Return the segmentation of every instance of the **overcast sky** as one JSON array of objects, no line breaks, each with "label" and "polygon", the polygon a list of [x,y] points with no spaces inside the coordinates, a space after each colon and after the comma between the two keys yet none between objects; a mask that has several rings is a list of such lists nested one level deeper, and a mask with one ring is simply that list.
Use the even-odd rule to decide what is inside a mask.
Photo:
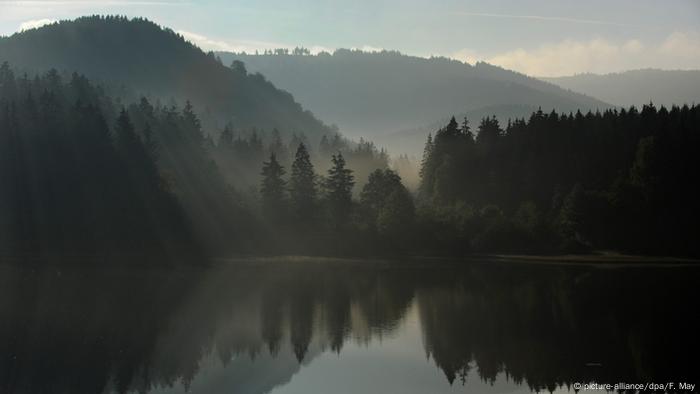
[{"label": "overcast sky", "polygon": [[586,72],[605,73],[639,68],[700,69],[700,0],[556,0],[494,0],[466,1],[444,0],[243,0],[112,0],[94,1],[72,0],[0,0],[0,34],[5,35],[46,22],[93,14],[117,14],[146,17],[179,32],[204,49],[252,52],[269,48],[303,46],[316,51],[340,48],[395,49],[408,54],[422,56],[441,55],[471,62],[482,60],[534,76],[555,76]]}]

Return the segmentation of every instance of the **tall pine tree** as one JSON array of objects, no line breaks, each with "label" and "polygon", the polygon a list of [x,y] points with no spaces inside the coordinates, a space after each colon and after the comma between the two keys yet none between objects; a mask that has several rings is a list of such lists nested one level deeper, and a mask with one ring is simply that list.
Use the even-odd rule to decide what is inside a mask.
[{"label": "tall pine tree", "polygon": [[300,143],[296,151],[295,158],[291,168],[291,173],[289,185],[291,201],[295,217],[298,224],[308,224],[314,222],[317,197],[317,188],[316,177],[313,166],[311,162],[309,154],[304,144]]},{"label": "tall pine tree", "polygon": [[331,222],[332,226],[337,230],[347,227],[352,208],[352,189],[354,185],[354,177],[351,170],[345,167],[346,163],[341,153],[332,156],[332,167],[328,170],[328,174],[324,184]]},{"label": "tall pine tree", "polygon": [[283,167],[277,161],[275,153],[271,153],[268,161],[263,163],[261,176],[263,177],[260,190],[261,192],[263,212],[266,217],[275,220],[280,220],[284,216],[285,208],[285,195],[286,183],[283,178],[285,171]]}]

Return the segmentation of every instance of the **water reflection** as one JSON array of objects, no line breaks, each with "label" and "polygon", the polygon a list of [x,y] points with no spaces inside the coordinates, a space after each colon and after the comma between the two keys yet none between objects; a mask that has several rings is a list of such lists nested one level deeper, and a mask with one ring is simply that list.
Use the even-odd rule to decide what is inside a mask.
[{"label": "water reflection", "polygon": [[696,286],[700,277],[696,268],[603,268],[499,264],[435,265],[310,263],[296,262],[226,264],[212,268],[160,268],[96,269],[83,266],[43,268],[0,266],[0,393],[30,393],[169,392],[173,391],[258,393],[327,391],[330,385],[355,381],[351,390],[383,392],[394,390],[424,392],[502,391],[518,385],[522,391],[552,391],[579,382],[674,382],[695,380],[695,365],[685,361],[698,353]]}]

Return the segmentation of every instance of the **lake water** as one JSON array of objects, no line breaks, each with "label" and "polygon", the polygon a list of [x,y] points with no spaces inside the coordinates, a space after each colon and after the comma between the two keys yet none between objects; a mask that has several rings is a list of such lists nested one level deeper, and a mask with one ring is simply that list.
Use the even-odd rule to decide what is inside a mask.
[{"label": "lake water", "polygon": [[207,267],[137,268],[97,268],[89,262],[67,266],[0,265],[0,393],[89,393],[112,392],[172,393],[499,393],[568,392],[575,383],[669,383],[696,383],[698,346],[698,268],[639,266],[620,268],[554,264],[484,263],[352,263],[296,260],[295,261],[218,263]]}]

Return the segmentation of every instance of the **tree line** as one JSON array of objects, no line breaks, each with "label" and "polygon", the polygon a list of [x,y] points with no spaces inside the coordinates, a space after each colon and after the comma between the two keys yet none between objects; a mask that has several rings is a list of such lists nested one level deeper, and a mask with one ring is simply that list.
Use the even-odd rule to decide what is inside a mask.
[{"label": "tree line", "polygon": [[583,114],[566,114],[535,112],[527,119],[517,119],[503,128],[495,118],[484,118],[473,132],[466,118],[460,126],[454,118],[427,140],[422,163],[419,196],[424,226],[433,226],[432,242],[443,247],[467,250],[559,251],[566,250],[611,249],[639,253],[683,255],[698,255],[696,220],[699,213],[694,191],[700,165],[697,153],[700,142],[700,108],[696,106],[657,108],[651,104],[642,107]]}]

